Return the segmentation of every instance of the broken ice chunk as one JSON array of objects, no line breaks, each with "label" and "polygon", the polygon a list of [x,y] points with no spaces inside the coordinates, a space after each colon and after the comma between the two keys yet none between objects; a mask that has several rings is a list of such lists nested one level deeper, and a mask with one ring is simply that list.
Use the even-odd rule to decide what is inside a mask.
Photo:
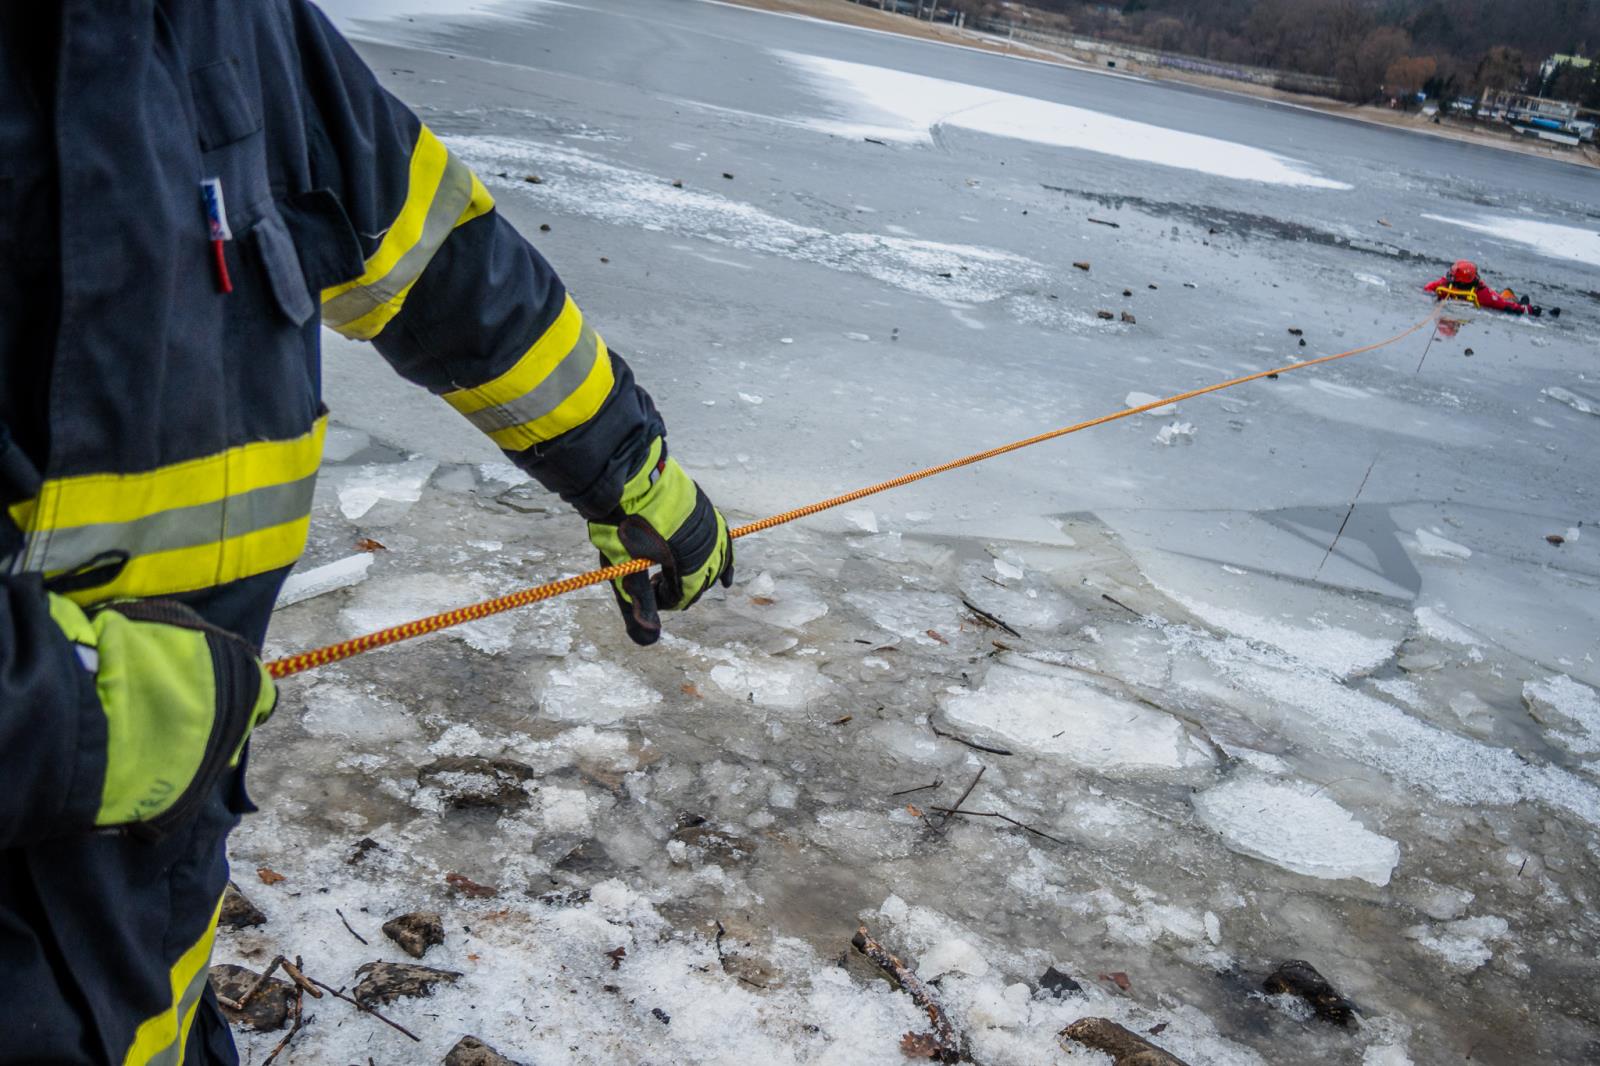
[{"label": "broken ice chunk", "polygon": [[374,558],[372,554],[363,552],[308,570],[294,572],[284,583],[274,606],[276,610],[340,589],[353,586],[363,580]]},{"label": "broken ice chunk", "polygon": [[[1131,391],[1126,395],[1124,403],[1126,408],[1139,407],[1157,401],[1160,397],[1141,391]],[[1178,404],[1168,404],[1153,408],[1148,413],[1163,417],[1178,413]]]},{"label": "broken ice chunk", "polygon": [[1449,540],[1444,537],[1420,528],[1415,531],[1418,552],[1425,556],[1441,558],[1468,559],[1472,554],[1471,550],[1465,546]]},{"label": "broken ice chunk", "polygon": [[1531,715],[1548,729],[1554,737],[1572,751],[1581,754],[1600,754],[1600,696],[1591,688],[1565,675],[1553,675],[1543,679],[1524,683],[1523,696]]},{"label": "broken ice chunk", "polygon": [[875,514],[871,509],[863,508],[846,513],[844,517],[850,524],[865,532],[875,534],[879,532],[879,525]]},{"label": "broken ice chunk", "polygon": [[1156,443],[1165,446],[1170,446],[1176,443],[1192,443],[1196,433],[1196,427],[1190,422],[1173,422],[1161,428],[1154,439]]},{"label": "broken ice chunk", "polygon": [[387,500],[405,503],[415,503],[420,497],[422,488],[438,465],[434,460],[415,459],[395,464],[369,464],[350,474],[338,488],[338,495],[341,511],[346,518],[353,521],[361,518],[380,501]]},{"label": "broken ice chunk", "polygon": [[1365,829],[1347,810],[1325,795],[1305,791],[1297,785],[1253,778],[1238,778],[1195,795],[1191,800],[1202,822],[1222,837],[1230,849],[1300,874],[1323,879],[1358,878],[1380,887],[1386,885],[1399,859],[1398,842]]},{"label": "broken ice chunk", "polygon": [[1440,957],[1449,968],[1459,973],[1467,973],[1482,967],[1493,957],[1494,951],[1489,945],[1491,941],[1508,939],[1509,925],[1504,918],[1490,915],[1474,918],[1467,918],[1435,925],[1419,925],[1406,930],[1405,935],[1430,952]]},{"label": "broken ice chunk", "polygon": [[552,718],[563,721],[580,721],[600,725],[610,725],[643,712],[662,701],[662,696],[631,671],[615,664],[569,661],[549,673],[545,680],[541,710]]},{"label": "broken ice chunk", "polygon": [[942,699],[943,709],[952,722],[981,729],[1039,753],[1062,755],[1077,765],[1113,775],[1152,770],[1177,770],[1207,765],[1212,760],[1192,744],[1181,722],[1169,715],[1112,695],[1079,679],[1069,670],[1045,672],[999,663],[991,667],[980,688]]}]

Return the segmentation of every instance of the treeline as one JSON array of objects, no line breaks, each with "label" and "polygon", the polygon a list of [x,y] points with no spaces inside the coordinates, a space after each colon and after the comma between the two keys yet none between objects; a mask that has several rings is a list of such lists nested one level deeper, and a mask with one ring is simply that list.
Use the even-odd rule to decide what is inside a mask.
[{"label": "treeline", "polygon": [[1073,0],[952,0],[973,19],[1011,20],[1229,63],[1268,67],[1337,79],[1351,99],[1399,96],[1421,90],[1443,98],[1494,89],[1552,93],[1600,108],[1600,63],[1582,71],[1569,66],[1542,80],[1538,68],[1547,56],[1558,53],[1591,56],[1600,51],[1600,3],[1595,0],[1256,0],[1118,0],[1099,4]]}]

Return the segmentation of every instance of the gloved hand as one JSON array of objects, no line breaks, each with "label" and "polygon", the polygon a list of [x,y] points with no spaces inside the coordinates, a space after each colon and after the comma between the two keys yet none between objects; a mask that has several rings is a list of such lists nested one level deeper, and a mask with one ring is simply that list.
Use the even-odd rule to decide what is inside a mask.
[{"label": "gloved hand", "polygon": [[607,521],[588,523],[589,536],[606,566],[645,557],[662,568],[653,578],[647,571],[613,580],[614,591],[630,639],[643,647],[657,642],[661,629],[659,610],[686,610],[718,579],[727,588],[733,580],[733,550],[726,521],[695,482],[667,454],[664,438],[658,437],[650,446],[646,463],[624,486],[621,502]]},{"label": "gloved hand", "polygon": [[124,827],[142,836],[157,836],[188,816],[231,768],[236,768],[249,733],[273,713],[277,695],[273,681],[246,640],[206,623],[195,611],[173,600],[117,602],[89,614],[61,595],[50,594],[50,615],[75,646],[81,664],[90,671],[106,718],[106,766],[96,827]]}]

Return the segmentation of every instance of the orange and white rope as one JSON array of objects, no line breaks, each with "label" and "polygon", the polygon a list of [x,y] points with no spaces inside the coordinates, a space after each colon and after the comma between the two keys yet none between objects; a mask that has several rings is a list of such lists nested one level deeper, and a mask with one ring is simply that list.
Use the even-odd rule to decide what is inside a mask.
[{"label": "orange and white rope", "polygon": [[[1256,380],[1336,361],[1389,346],[1438,320],[1438,311],[1401,332],[1372,344],[1245,375],[1123,409],[923,469],[777,514],[729,530],[731,538],[740,538],[899,487],[1104,424]],[[515,592],[268,662],[267,667],[273,677],[281,679],[382,647],[542,601],[648,569],[648,560],[632,560]]]}]

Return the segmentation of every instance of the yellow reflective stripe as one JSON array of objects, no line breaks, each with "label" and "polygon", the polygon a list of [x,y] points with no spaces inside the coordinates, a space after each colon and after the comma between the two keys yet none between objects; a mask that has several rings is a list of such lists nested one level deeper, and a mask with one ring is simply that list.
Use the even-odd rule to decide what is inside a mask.
[{"label": "yellow reflective stripe", "polygon": [[490,211],[494,205],[491,194],[471,170],[454,157],[426,126],[422,126],[411,156],[406,200],[359,277],[321,292],[323,322],[346,336],[367,341],[377,336],[402,308],[406,298],[432,258],[455,228]]},{"label": "yellow reflective stripe", "polygon": [[301,557],[308,536],[309,520],[308,516],[273,527],[200,546],[135,556],[112,582],[66,595],[84,605],[116,598],[149,598],[213,587],[289,566]]},{"label": "yellow reflective stripe", "polygon": [[324,416],[304,434],[284,440],[250,442],[222,452],[137,473],[79,475],[47,481],[36,499],[12,507],[11,514],[25,532],[135,521],[158,512],[199,505],[273,485],[299,480],[316,472],[320,464],[326,421]]},{"label": "yellow reflective stripe", "polygon": [[1441,285],[1435,289],[1435,294],[1451,299],[1461,300],[1479,306],[1479,301],[1476,288],[1462,288],[1446,285]]},{"label": "yellow reflective stripe", "polygon": [[123,1061],[124,1066],[179,1066],[183,1060],[184,1049],[203,990],[222,903],[220,897],[206,928],[196,943],[189,947],[169,970],[170,1006],[140,1024]]},{"label": "yellow reflective stripe", "polygon": [[308,432],[286,440],[250,442],[216,454],[139,473],[79,475],[47,481],[36,498],[10,507],[11,516],[27,538],[14,569],[54,574],[79,566],[105,550],[125,550],[132,556],[116,580],[72,595],[81,604],[118,596],[153,596],[210,587],[292,564],[304,547],[315,475],[320,463],[327,419],[320,417]]},{"label": "yellow reflective stripe", "polygon": [[[614,376],[608,351],[599,337],[585,327],[582,314],[569,296],[554,322],[509,370],[483,384],[446,393],[443,399],[485,431],[503,449],[517,451],[551,439],[590,420],[599,409],[613,387]],[[576,358],[590,360],[580,379],[568,384],[560,376]],[[540,388],[548,383],[560,383],[562,395],[543,395]],[[516,417],[517,410],[544,412],[525,421]]]}]

